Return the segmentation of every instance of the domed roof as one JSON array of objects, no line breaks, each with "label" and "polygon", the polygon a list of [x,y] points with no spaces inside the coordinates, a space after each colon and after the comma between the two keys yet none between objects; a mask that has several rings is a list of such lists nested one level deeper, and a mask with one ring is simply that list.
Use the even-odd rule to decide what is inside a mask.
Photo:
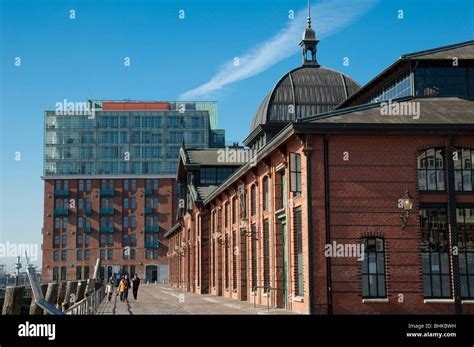
[{"label": "domed roof", "polygon": [[343,73],[316,65],[304,65],[285,74],[265,98],[259,107],[253,119],[250,132],[254,131],[259,125],[274,122],[284,122],[295,121],[303,117],[330,111],[336,106],[360,88],[359,84]]}]

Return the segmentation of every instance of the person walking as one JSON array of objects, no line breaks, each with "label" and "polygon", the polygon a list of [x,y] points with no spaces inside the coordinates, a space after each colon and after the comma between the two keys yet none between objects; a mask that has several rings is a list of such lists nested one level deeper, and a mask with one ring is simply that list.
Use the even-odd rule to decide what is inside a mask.
[{"label": "person walking", "polygon": [[117,289],[117,290],[120,295],[120,301],[128,301],[128,289],[130,288],[130,284],[127,275],[126,275],[122,277],[122,278]]},{"label": "person walking", "polygon": [[140,283],[140,280],[137,274],[134,274],[134,276],[132,280],[132,289],[133,295],[135,300],[137,300],[137,296]]},{"label": "person walking", "polygon": [[125,275],[124,277],[126,288],[125,286],[124,297],[125,301],[129,302],[128,301],[128,294],[129,290],[131,287],[130,279],[129,279],[128,275]]},{"label": "person walking", "polygon": [[110,302],[112,297],[112,295],[114,291],[114,281],[113,277],[110,277],[109,281],[106,286],[106,293],[108,297],[108,301]]}]

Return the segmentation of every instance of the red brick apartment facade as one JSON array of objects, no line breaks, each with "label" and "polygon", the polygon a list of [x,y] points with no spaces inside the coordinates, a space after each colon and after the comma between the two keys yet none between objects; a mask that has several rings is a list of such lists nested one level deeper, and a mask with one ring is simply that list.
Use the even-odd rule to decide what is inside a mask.
[{"label": "red brick apartment facade", "polygon": [[168,230],[173,224],[176,203],[175,196],[176,184],[174,179],[96,179],[80,178],[76,179],[45,179],[43,243],[43,269],[42,276],[47,280],[67,280],[92,278],[97,258],[101,258],[100,277],[105,278],[119,272],[136,273],[141,277],[151,279],[156,266],[166,265],[167,241],[163,236],[164,230]]},{"label": "red brick apartment facade", "polygon": [[[254,163],[246,163],[193,208],[166,235],[170,243],[169,260],[172,284],[199,293],[208,293],[309,314],[474,314],[474,100],[474,41],[404,56],[334,109],[311,116],[302,113],[297,122],[292,114],[281,128],[276,127],[272,112],[279,107],[280,89],[285,88],[285,76],[265,100],[254,118],[253,129],[245,143],[257,151]],[[417,114],[386,114],[384,107],[394,98],[399,105],[412,105],[420,108]],[[328,256],[327,245],[343,246],[347,249],[364,246],[364,259],[360,261],[353,254],[333,253]],[[299,93],[297,70],[290,81],[294,96]],[[436,79],[438,75],[455,83],[456,91]],[[454,56],[459,57],[460,66],[449,66]],[[457,81],[453,76],[458,73],[466,75]],[[385,95],[394,91],[401,92],[392,97]],[[295,99],[288,102],[297,106]],[[322,74],[313,70],[309,74]]]}]

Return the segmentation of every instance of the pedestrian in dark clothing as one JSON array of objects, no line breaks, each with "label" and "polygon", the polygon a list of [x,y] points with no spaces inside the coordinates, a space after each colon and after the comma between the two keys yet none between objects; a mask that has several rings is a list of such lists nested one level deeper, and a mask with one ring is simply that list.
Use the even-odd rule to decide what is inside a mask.
[{"label": "pedestrian in dark clothing", "polygon": [[137,300],[138,288],[139,290],[140,280],[136,273],[132,280],[132,289],[133,295],[135,300]]}]

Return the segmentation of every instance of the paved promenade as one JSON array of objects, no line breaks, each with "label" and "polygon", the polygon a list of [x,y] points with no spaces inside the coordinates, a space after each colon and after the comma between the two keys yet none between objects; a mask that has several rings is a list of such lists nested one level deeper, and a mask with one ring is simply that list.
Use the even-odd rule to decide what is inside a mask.
[{"label": "paved promenade", "polygon": [[119,297],[115,297],[115,294],[109,303],[106,297],[98,309],[97,314],[114,315],[167,314],[262,314],[291,314],[293,313],[280,309],[271,309],[268,312],[266,306],[258,305],[255,309],[252,303],[244,302],[232,299],[208,295],[201,295],[185,292],[165,286],[152,284],[148,285],[145,284],[140,286],[138,294],[138,300],[134,301],[131,290],[129,293],[128,302],[120,302]]}]

